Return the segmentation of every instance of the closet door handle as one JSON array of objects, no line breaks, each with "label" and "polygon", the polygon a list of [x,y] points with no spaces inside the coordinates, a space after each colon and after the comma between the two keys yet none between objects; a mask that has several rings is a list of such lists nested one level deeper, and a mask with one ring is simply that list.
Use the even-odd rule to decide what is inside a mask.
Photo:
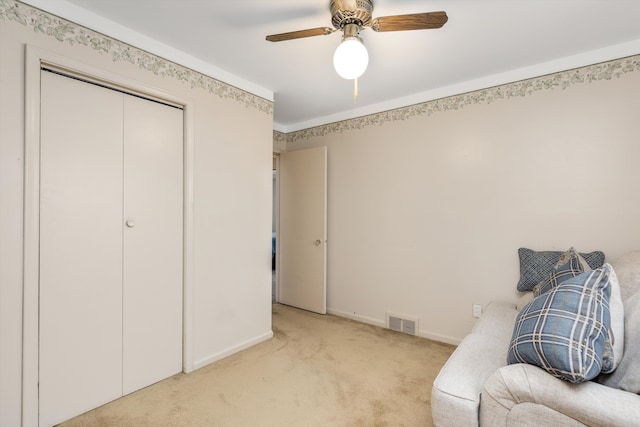
[{"label": "closet door handle", "polygon": [[133,228],[135,226],[135,222],[132,220],[127,220],[125,223],[125,225],[129,228]]}]

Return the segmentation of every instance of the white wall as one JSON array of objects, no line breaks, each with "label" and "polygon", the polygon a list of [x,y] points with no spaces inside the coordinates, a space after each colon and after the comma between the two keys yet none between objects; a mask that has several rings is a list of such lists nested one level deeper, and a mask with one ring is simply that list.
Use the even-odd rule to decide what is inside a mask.
[{"label": "white wall", "polygon": [[538,250],[565,250],[574,245],[580,251],[603,250],[609,258],[640,247],[640,197],[639,141],[640,129],[640,71],[637,58],[629,60],[514,84],[286,135],[288,151],[324,145],[328,146],[328,311],[375,324],[384,324],[387,310],[420,318],[420,335],[456,344],[474,324],[471,308],[473,303],[485,304],[494,299],[517,301],[516,285],[519,274],[517,249],[523,246]]},{"label": "white wall", "polygon": [[[19,19],[10,19],[6,12],[15,2],[0,2],[0,344],[0,426],[19,426],[21,421],[22,321],[23,182],[24,176],[24,82],[25,44],[31,45],[148,86],[188,101],[193,109],[194,175],[193,310],[188,316],[193,328],[192,363],[196,368],[271,336],[271,297],[270,250],[272,163],[272,102],[147,55],[74,25],[60,27],[53,18],[17,2]],[[46,30],[58,30],[52,32],[64,40],[46,34]],[[43,26],[36,30],[35,23]]]}]

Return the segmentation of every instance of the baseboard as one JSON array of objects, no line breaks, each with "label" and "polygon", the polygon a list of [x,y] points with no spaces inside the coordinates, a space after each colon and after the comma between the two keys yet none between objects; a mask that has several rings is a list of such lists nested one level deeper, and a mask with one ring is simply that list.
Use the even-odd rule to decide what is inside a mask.
[{"label": "baseboard", "polygon": [[[356,314],[357,313],[346,312],[329,308],[327,308],[327,313],[340,317],[342,317],[368,324],[381,327],[386,328],[386,321],[372,318]],[[448,344],[457,345],[461,342],[461,339],[435,333],[429,331],[419,330],[418,336],[432,340]]]},{"label": "baseboard", "polygon": [[272,331],[269,332],[246,341],[236,346],[234,346],[223,351],[207,357],[198,360],[194,362],[193,369],[196,370],[203,367],[220,360],[230,356],[236,353],[273,338],[274,335]]},{"label": "baseboard", "polygon": [[327,313],[340,317],[346,318],[368,324],[381,327],[386,327],[386,322],[356,314],[357,313],[346,312],[329,308],[327,308]]}]

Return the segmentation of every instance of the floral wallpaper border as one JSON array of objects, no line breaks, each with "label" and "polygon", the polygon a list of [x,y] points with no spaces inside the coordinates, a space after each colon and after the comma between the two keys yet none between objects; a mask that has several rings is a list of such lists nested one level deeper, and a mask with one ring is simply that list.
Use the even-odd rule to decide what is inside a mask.
[{"label": "floral wallpaper border", "polygon": [[273,130],[273,137],[274,143],[281,143],[294,142],[294,140],[289,138],[288,139],[288,135],[293,135],[296,133],[295,132],[287,134],[277,131]]},{"label": "floral wallpaper border", "polygon": [[[288,143],[325,135],[403,120],[420,116],[429,116],[437,112],[463,109],[467,105],[488,104],[497,100],[526,96],[542,90],[564,89],[572,85],[617,78],[627,73],[640,71],[640,54],[624,58],[493,87],[439,99],[347,120],[288,133],[273,131],[274,141]],[[63,43],[85,45],[102,54],[111,55],[113,62],[122,61],[130,63],[161,77],[170,77],[189,84],[193,88],[200,88],[225,99],[233,99],[249,108],[253,108],[273,116],[273,102],[119,41],[24,4],[17,0],[0,0],[0,20],[13,21],[25,26],[33,28],[34,32],[48,35]]]},{"label": "floral wallpaper border", "polygon": [[27,27],[32,27],[34,32],[53,37],[61,43],[76,44],[89,47],[103,55],[110,55],[114,62],[124,61],[133,64],[158,76],[174,78],[182,82],[187,83],[193,88],[199,88],[224,99],[232,99],[250,108],[254,108],[269,115],[273,115],[273,102],[230,85],[137,48],[83,27],[22,3],[16,0],[0,0],[0,20],[13,21]]},{"label": "floral wallpaper border", "polygon": [[274,141],[290,143],[331,134],[360,129],[370,126],[379,126],[385,123],[399,121],[421,116],[429,116],[435,113],[454,110],[458,110],[470,105],[487,104],[497,100],[526,96],[544,90],[565,89],[574,85],[618,78],[627,73],[640,71],[640,55],[628,57],[547,75],[506,84],[399,108],[356,118],[288,133],[274,132]]}]

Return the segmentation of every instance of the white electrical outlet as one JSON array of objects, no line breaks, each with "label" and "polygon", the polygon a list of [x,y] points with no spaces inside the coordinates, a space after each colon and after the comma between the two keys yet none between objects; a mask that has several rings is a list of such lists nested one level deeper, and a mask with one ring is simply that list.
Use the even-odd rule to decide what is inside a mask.
[{"label": "white electrical outlet", "polygon": [[479,304],[473,304],[473,317],[478,318],[481,316],[482,312],[482,306]]}]

